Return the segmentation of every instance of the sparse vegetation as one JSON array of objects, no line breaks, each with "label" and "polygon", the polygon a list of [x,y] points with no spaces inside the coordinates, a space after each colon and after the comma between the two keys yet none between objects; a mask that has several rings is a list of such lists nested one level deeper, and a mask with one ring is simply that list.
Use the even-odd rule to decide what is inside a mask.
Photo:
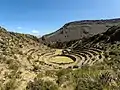
[{"label": "sparse vegetation", "polygon": [[[35,37],[30,35],[14,33],[12,32],[8,32],[4,29],[0,27],[0,35],[1,33],[0,40],[0,90],[20,90],[18,89],[25,90],[119,90],[120,88],[120,46],[119,39],[116,39],[114,35],[118,35],[115,33],[119,33],[119,27],[109,29],[109,31],[105,33],[96,35],[90,38],[86,39],[82,41],[77,41],[71,42],[72,46],[65,49],[55,49],[45,46],[39,42],[38,38]],[[62,45],[66,45],[67,48],[67,44],[70,44],[70,42],[66,44],[62,44]],[[116,30],[111,30],[111,29],[115,29]],[[112,37],[112,42],[111,40]]]},{"label": "sparse vegetation", "polygon": [[51,81],[45,81],[41,79],[36,78],[34,81],[35,82],[29,82],[27,88],[26,86],[26,90],[58,90],[58,86],[56,85]]}]

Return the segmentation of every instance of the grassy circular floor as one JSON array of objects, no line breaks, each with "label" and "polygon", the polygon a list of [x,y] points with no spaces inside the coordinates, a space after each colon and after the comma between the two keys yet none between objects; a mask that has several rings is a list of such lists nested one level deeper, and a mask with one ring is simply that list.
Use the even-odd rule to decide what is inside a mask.
[{"label": "grassy circular floor", "polygon": [[60,64],[61,63],[73,63],[74,62],[71,58],[64,56],[57,56],[53,57],[48,61]]}]

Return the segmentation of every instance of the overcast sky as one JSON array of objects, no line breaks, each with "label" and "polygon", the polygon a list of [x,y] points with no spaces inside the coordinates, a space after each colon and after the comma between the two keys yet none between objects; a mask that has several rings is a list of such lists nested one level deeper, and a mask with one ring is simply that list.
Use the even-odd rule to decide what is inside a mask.
[{"label": "overcast sky", "polygon": [[8,30],[25,33],[30,33],[38,35],[42,35],[55,31],[65,24],[66,23],[71,21],[91,19],[102,19],[115,18],[119,18],[120,16],[120,0],[0,0],[0,25],[8,29]]}]

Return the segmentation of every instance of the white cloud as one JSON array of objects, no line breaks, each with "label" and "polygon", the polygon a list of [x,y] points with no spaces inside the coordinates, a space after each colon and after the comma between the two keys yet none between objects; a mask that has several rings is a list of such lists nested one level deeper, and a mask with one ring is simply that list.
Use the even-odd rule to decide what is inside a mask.
[{"label": "white cloud", "polygon": [[22,27],[17,27],[17,29],[22,29]]},{"label": "white cloud", "polygon": [[32,29],[31,34],[36,36],[39,37],[40,37],[40,32],[37,30],[33,30]]},{"label": "white cloud", "polygon": [[35,34],[39,34],[39,31],[37,30],[32,30],[32,33]]}]

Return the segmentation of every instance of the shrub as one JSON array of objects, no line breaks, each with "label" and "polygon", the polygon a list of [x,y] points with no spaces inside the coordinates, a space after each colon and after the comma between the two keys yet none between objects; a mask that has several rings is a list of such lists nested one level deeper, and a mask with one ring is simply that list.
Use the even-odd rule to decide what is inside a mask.
[{"label": "shrub", "polygon": [[39,79],[35,79],[34,82],[29,82],[26,88],[26,90],[58,90],[57,84],[56,86],[52,81],[46,81]]}]

